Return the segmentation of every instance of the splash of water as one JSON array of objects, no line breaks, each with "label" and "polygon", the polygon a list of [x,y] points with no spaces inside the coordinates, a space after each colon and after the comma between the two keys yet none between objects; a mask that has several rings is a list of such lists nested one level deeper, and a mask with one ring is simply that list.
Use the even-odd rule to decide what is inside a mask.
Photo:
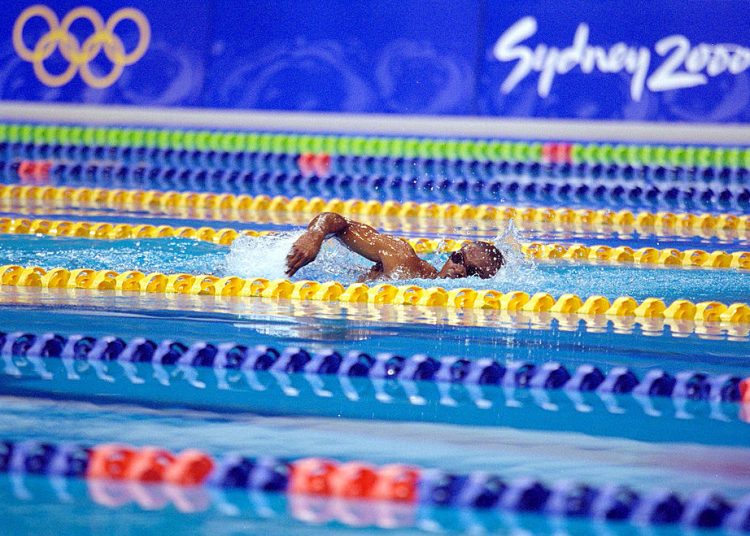
[{"label": "splash of water", "polygon": [[225,259],[225,265],[223,271],[228,274],[235,275],[246,278],[255,277],[261,277],[272,279],[285,277],[285,259],[293,243],[302,233],[301,231],[296,233],[280,233],[258,237],[240,236],[233,242]]},{"label": "splash of water", "polygon": [[[222,271],[228,275],[235,275],[246,278],[255,277],[262,277],[270,279],[285,278],[286,258],[292,246],[303,231],[296,231],[256,237],[241,236],[233,242],[226,257]],[[333,280],[345,282],[352,282],[365,271],[368,264],[364,259],[346,249],[334,240],[329,240],[324,243],[318,256],[314,262],[300,269],[294,277],[295,280],[308,279],[323,281]]]},{"label": "splash of water", "polygon": [[522,233],[516,226],[514,220],[510,219],[506,227],[494,237],[490,240],[498,249],[502,253],[506,263],[504,268],[510,270],[516,270],[520,268],[528,269],[537,267],[533,259],[525,256],[521,248]]},{"label": "splash of water", "polygon": [[503,268],[492,278],[489,281],[496,283],[501,283],[516,282],[520,285],[530,283],[537,279],[537,266],[533,259],[526,256],[521,249],[522,233],[515,224],[514,220],[510,219],[505,228],[500,231],[491,241],[498,249],[502,254],[505,260]]},{"label": "splash of water", "polygon": [[[515,284],[519,288],[524,284],[535,281],[538,277],[536,263],[531,259],[526,257],[521,250],[522,233],[511,218],[505,228],[499,230],[497,235],[487,241],[495,245],[502,254],[505,262],[502,268],[491,278],[484,280],[474,277],[464,279],[446,280],[440,280],[439,285],[448,289],[463,287],[469,287],[477,289],[492,289],[505,288],[509,284]],[[431,262],[439,269],[448,257],[447,242],[442,239],[438,245],[436,253],[428,256],[425,260]],[[436,285],[436,281],[418,280],[412,282],[423,284]]]}]

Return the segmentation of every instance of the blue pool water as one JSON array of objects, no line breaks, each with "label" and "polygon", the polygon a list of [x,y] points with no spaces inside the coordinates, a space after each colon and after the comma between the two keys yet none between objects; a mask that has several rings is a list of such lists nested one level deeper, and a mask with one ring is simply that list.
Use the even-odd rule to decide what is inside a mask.
[{"label": "blue pool water", "polygon": [[[401,462],[459,472],[475,470],[495,471],[507,477],[536,476],[548,481],[571,480],[600,485],[616,482],[642,489],[674,489],[685,495],[709,488],[735,499],[750,493],[750,419],[737,404],[555,392],[457,387],[445,390],[433,384],[327,379],[322,384],[300,375],[221,375],[209,368],[77,363],[72,371],[58,358],[35,363],[3,355],[0,379],[0,437],[61,442],[155,444],[174,450],[197,447],[216,454],[319,456],[379,463]],[[3,287],[0,297],[0,330],[122,337],[257,344],[412,354],[419,353],[542,363],[556,360],[571,368],[587,362],[605,370],[626,365],[640,375],[655,366],[673,372],[690,369],[748,377],[750,366],[746,332],[679,330],[669,326],[634,325],[624,328],[611,321],[565,323],[558,318],[542,324],[481,312],[348,304],[327,304],[193,296]],[[13,475],[0,477],[0,500],[10,534],[82,534],[107,531],[119,534],[189,531],[200,534],[279,533],[322,534],[504,533],[565,535],[680,534],[682,529],[553,519],[542,516],[418,507],[405,511],[382,511],[383,506],[322,504],[306,498],[208,489],[189,492],[133,484],[107,491],[122,500],[108,503],[104,492],[83,481]],[[7,264],[215,274],[282,278],[284,257],[297,232],[286,225],[274,225],[286,235],[240,240],[232,248],[184,239],[98,240],[0,235],[0,259]],[[694,270],[564,263],[532,263],[512,254],[509,267],[492,280],[414,281],[419,284],[550,292],[698,300],[750,301],[750,274],[734,270]],[[295,279],[354,281],[367,266],[336,244],[326,245],[319,261],[299,272]],[[634,237],[632,244],[708,248],[702,239]],[[612,243],[612,237],[589,235],[577,238],[584,243]],[[206,223],[164,217],[160,222],[175,225]],[[535,238],[522,232],[507,238],[510,242]],[[438,265],[445,256],[424,257]],[[501,232],[494,229],[481,236],[495,237]]]}]

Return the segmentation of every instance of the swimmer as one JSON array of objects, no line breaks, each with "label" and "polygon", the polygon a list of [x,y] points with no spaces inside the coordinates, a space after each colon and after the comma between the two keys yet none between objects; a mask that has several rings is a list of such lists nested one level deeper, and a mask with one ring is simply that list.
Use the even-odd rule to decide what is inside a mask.
[{"label": "swimmer", "polygon": [[412,246],[403,239],[380,233],[371,226],[345,218],[339,214],[327,212],[318,215],[309,224],[307,230],[293,245],[286,259],[286,273],[290,278],[301,268],[315,260],[324,241],[332,236],[350,250],[375,263],[373,267],[358,280],[362,282],[384,279],[390,280],[421,278],[427,279],[448,278],[459,278],[475,276],[485,279],[493,277],[504,263],[504,259],[500,251],[490,243],[476,240],[463,246],[457,251],[453,252],[440,270],[418,257]]}]

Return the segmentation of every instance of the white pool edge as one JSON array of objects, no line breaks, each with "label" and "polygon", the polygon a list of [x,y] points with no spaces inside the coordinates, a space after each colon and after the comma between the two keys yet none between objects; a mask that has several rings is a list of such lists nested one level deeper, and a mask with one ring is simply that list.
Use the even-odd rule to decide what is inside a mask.
[{"label": "white pool edge", "polygon": [[430,136],[482,137],[508,139],[532,139],[704,144],[729,144],[750,145],[750,127],[738,124],[679,123],[569,120],[559,119],[494,118],[459,116],[441,116],[319,113],[220,109],[88,105],[68,103],[41,103],[17,101],[0,101],[0,119],[7,121],[77,123],[100,125],[145,126],[197,128],[248,129],[271,131],[283,131]]}]

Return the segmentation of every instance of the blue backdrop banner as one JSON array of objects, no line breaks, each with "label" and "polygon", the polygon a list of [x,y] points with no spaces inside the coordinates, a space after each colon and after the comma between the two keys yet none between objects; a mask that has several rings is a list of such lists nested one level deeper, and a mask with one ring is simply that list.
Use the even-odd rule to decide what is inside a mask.
[{"label": "blue backdrop banner", "polygon": [[268,0],[217,0],[210,74],[205,103],[209,106],[295,110],[437,114],[470,114],[474,112],[475,74],[478,41],[478,0],[459,2],[452,0],[382,0],[375,2],[340,0],[322,2],[276,1],[270,10]]},{"label": "blue backdrop banner", "polygon": [[490,115],[630,120],[710,122],[750,122],[750,7],[746,0],[610,0],[602,1],[580,0],[493,0],[488,3],[482,65],[479,80],[478,113]]},{"label": "blue backdrop banner", "polygon": [[29,0],[6,0],[0,27],[0,99],[165,106],[374,113],[476,115],[486,116],[731,123],[750,123],[750,11],[745,0],[488,0],[383,0],[377,3],[341,0],[318,3],[281,0],[271,3],[264,0],[186,0],[158,2],[143,0],[101,0],[92,7],[70,0],[40,3]]},{"label": "blue backdrop banner", "polygon": [[58,0],[45,5],[29,1],[5,0],[0,25],[0,98],[35,101],[62,101],[101,104],[112,103],[161,106],[182,105],[201,106],[206,77],[207,52],[210,46],[210,3],[199,0],[181,0],[177,3],[142,0],[98,1],[94,9],[76,1]]}]

